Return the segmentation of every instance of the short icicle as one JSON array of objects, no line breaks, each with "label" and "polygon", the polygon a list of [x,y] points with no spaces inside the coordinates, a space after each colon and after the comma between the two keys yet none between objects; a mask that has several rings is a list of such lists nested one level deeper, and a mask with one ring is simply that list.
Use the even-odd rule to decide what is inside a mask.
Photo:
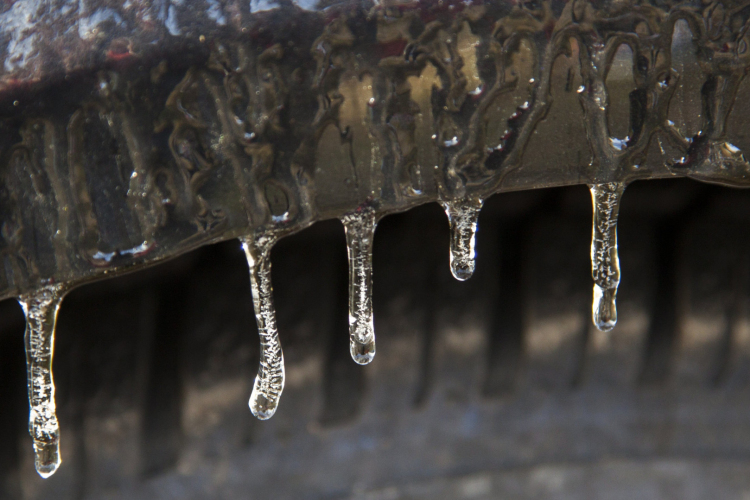
[{"label": "short icicle", "polygon": [[617,323],[616,296],[620,278],[617,237],[617,223],[621,199],[626,186],[622,183],[610,183],[590,185],[593,208],[593,220],[591,254],[592,268],[592,275],[594,282],[592,312],[592,318],[595,325],[601,331],[611,331]]},{"label": "short icicle", "polygon": [[450,265],[452,274],[457,280],[464,281],[469,279],[473,274],[475,267],[475,239],[478,223],[478,219],[484,200],[474,199],[463,199],[465,200],[446,201],[442,202],[450,223],[451,234],[450,239]]},{"label": "short icicle", "polygon": [[40,476],[47,478],[56,472],[61,462],[59,446],[60,435],[58,422],[56,414],[55,391],[52,368],[54,349],[54,337],[58,311],[67,289],[61,284],[50,284],[34,292],[22,295],[17,299],[24,311],[26,318],[25,344],[27,363],[27,379],[30,408],[29,421],[29,431],[34,443],[36,469]]},{"label": "short icicle", "polygon": [[360,365],[366,365],[372,361],[376,352],[372,302],[372,249],[377,220],[375,210],[371,206],[363,205],[356,210],[345,215],[341,219],[345,229],[349,264],[349,316],[350,350],[353,360]]},{"label": "short icicle", "polygon": [[278,238],[276,232],[258,229],[252,237],[240,238],[248,261],[254,308],[261,346],[259,368],[249,402],[249,406],[254,416],[262,420],[270,419],[275,414],[285,381],[285,372],[283,355],[277,330],[271,276],[271,263],[270,258],[271,250]]}]

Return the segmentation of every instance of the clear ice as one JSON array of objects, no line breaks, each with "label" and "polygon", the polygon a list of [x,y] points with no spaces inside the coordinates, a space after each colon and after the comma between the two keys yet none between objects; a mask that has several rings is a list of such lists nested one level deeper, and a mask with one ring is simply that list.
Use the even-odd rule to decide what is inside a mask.
[{"label": "clear ice", "polygon": [[622,195],[625,189],[625,183],[606,183],[589,186],[592,195],[593,215],[592,242],[591,249],[592,275],[594,282],[592,312],[592,318],[595,325],[601,331],[611,331],[617,323],[616,296],[620,278],[617,238],[617,222]]},{"label": "clear ice", "polygon": [[285,381],[284,359],[277,330],[271,278],[271,250],[278,238],[276,232],[258,229],[252,237],[240,238],[248,261],[254,308],[261,347],[259,368],[249,402],[249,406],[254,416],[262,420],[270,419],[275,414]]},{"label": "clear ice", "polygon": [[[620,279],[616,225],[626,182],[663,176],[660,171],[725,185],[750,188],[750,162],[730,138],[735,102],[745,106],[749,98],[739,91],[750,68],[746,53],[747,13],[732,2],[637,2],[610,0],[575,2],[465,1],[373,2],[365,16],[359,2],[259,2],[274,13],[261,22],[274,36],[245,36],[257,23],[240,12],[228,25],[217,4],[235,12],[234,2],[142,1],[170,7],[162,22],[174,40],[154,40],[151,55],[131,53],[130,46],[148,48],[154,30],[137,30],[113,42],[104,59],[98,42],[68,53],[65,66],[43,64],[49,50],[36,50],[5,68],[3,80],[20,84],[1,91],[24,98],[3,115],[6,149],[0,209],[0,238],[4,254],[3,295],[18,294],[27,318],[26,342],[30,424],[39,475],[50,477],[61,464],[52,367],[56,315],[64,294],[73,285],[138,268],[203,245],[243,234],[260,342],[260,364],[248,406],[259,420],[274,416],[286,380],[273,303],[270,254],[276,240],[323,218],[340,217],[345,227],[349,265],[349,333],[352,359],[362,365],[370,363],[376,353],[372,297],[372,253],[375,228],[380,216],[441,199],[450,223],[450,269],[456,280],[467,281],[475,271],[475,238],[483,199],[502,191],[567,185],[589,180],[593,204],[592,243],[593,323],[604,332],[617,325],[616,295]],[[615,92],[636,84],[629,94],[630,125],[623,139],[610,136]],[[67,94],[64,103],[34,97],[66,72],[81,67],[70,75],[82,91]],[[691,117],[676,89],[701,82],[702,112]],[[554,149],[568,157],[584,153],[578,162],[562,170],[546,156]],[[79,16],[61,16],[60,33],[81,23]],[[658,139],[663,159],[647,160],[652,139]],[[577,98],[552,100],[556,93],[579,87]],[[540,126],[552,108],[560,119],[552,128]],[[45,29],[40,16],[29,16],[27,30]],[[529,98],[509,116],[505,114],[520,97]],[[204,31],[195,45],[192,24]],[[357,208],[366,190],[373,197]],[[658,166],[669,158],[682,158],[671,165]],[[262,221],[276,228],[255,228]]]},{"label": "clear ice", "polygon": [[55,391],[52,370],[54,347],[54,336],[58,311],[65,293],[64,285],[59,284],[51,284],[31,293],[20,296],[18,300],[24,311],[27,322],[25,336],[28,393],[30,406],[29,423],[29,431],[34,443],[35,459],[35,467],[40,476],[47,478],[56,472],[61,462],[59,447],[60,433],[56,414]]},{"label": "clear ice", "polygon": [[441,202],[449,219],[451,233],[450,240],[450,265],[452,274],[457,280],[464,281],[469,279],[473,274],[475,267],[475,239],[479,214],[484,200],[474,199],[464,199],[466,200],[448,201]]},{"label": "clear ice", "polygon": [[376,354],[372,301],[372,249],[377,220],[375,211],[372,207],[365,205],[345,215],[341,219],[345,229],[349,264],[349,316],[350,348],[351,356],[356,363],[363,365],[370,363]]}]

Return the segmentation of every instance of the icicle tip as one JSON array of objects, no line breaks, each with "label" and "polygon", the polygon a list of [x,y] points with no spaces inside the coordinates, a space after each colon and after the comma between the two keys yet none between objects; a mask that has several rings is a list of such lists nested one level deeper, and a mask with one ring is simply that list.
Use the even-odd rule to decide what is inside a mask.
[{"label": "icicle tip", "polygon": [[456,280],[465,281],[471,278],[475,269],[475,260],[468,260],[454,258],[453,254],[450,255],[450,266],[452,275]]},{"label": "icicle tip", "polygon": [[593,294],[592,315],[594,324],[600,331],[607,332],[611,331],[616,325],[617,321],[616,298],[617,288],[609,288],[605,289],[595,284]]},{"label": "icicle tip", "polygon": [[276,402],[253,390],[253,392],[249,401],[249,407],[253,415],[260,420],[267,420],[274,416],[278,406]]},{"label": "icicle tip", "polygon": [[359,365],[367,365],[374,359],[376,352],[375,340],[373,339],[366,343],[361,343],[352,339],[350,342],[350,350],[352,359]]},{"label": "icicle tip", "polygon": [[61,464],[61,460],[59,450],[59,445],[58,441],[52,442],[34,441],[35,457],[35,467],[39,475],[43,478],[48,478],[56,472]]}]

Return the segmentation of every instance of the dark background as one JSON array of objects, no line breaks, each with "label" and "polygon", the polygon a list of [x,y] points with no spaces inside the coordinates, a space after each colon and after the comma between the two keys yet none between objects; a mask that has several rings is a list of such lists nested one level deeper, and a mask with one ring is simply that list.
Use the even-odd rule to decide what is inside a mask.
[{"label": "dark background", "polygon": [[150,269],[75,289],[65,300],[59,318],[54,362],[63,466],[46,482],[34,473],[31,439],[28,435],[22,309],[13,301],[0,302],[0,499],[25,498],[322,498],[741,498],[750,491],[750,349],[748,246],[750,196],[744,192],[682,180],[636,183],[626,190],[619,225],[622,278],[618,300],[619,326],[609,335],[594,331],[590,321],[590,197],[584,186],[497,195],[487,202],[480,219],[475,277],[463,284],[452,279],[448,264],[448,224],[438,204],[431,204],[383,219],[377,230],[374,254],[374,306],[378,353],[372,365],[361,368],[350,359],[348,349],[346,250],[341,223],[327,220],[278,243],[273,252],[273,277],[279,330],[287,364],[287,385],[276,416],[266,423],[255,420],[246,406],[258,362],[258,342],[245,258],[236,240],[209,246]]}]

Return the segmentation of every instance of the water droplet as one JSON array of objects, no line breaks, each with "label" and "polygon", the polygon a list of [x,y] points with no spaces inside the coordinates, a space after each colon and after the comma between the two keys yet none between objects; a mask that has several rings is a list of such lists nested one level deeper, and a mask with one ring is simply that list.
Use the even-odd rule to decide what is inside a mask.
[{"label": "water droplet", "polygon": [[477,223],[483,200],[472,199],[456,200],[442,203],[448,217],[451,231],[450,248],[450,260],[451,272],[456,279],[462,281],[468,280],[473,274],[475,267],[475,237],[477,229]]},{"label": "water droplet", "polygon": [[612,330],[617,322],[616,297],[620,276],[617,240],[617,222],[622,195],[625,189],[625,183],[607,183],[590,186],[592,196],[593,214],[591,255],[592,267],[592,275],[594,282],[592,313],[593,322],[598,329],[602,331]]},{"label": "water droplet", "polygon": [[241,240],[248,262],[254,307],[261,347],[259,368],[249,402],[249,406],[254,416],[262,420],[272,417],[276,410],[285,382],[284,360],[277,330],[271,278],[271,263],[270,259],[271,249],[279,237],[274,231],[260,229],[251,237],[243,237]]},{"label": "water droplet", "polygon": [[455,136],[450,139],[444,141],[444,146],[447,147],[453,147],[458,145],[460,141],[459,140],[457,136]]},{"label": "water droplet", "polygon": [[610,142],[613,147],[619,151],[623,150],[623,149],[627,148],[629,140],[630,140],[629,136],[623,139],[619,139],[614,137],[610,137]]},{"label": "water droplet", "polygon": [[468,94],[474,97],[480,96],[483,93],[484,89],[483,85],[479,85],[473,90],[468,92]]},{"label": "water droplet", "polygon": [[35,454],[35,467],[40,476],[46,478],[55,473],[61,462],[59,450],[59,427],[56,415],[55,390],[52,369],[54,338],[58,310],[66,291],[62,284],[51,284],[31,293],[20,296],[18,300],[24,311],[27,323],[25,337],[27,365],[27,380],[30,409],[29,420],[29,431],[33,439]]},{"label": "water droplet", "polygon": [[374,208],[365,204],[356,210],[345,215],[341,219],[345,230],[349,263],[349,319],[350,349],[353,360],[359,364],[364,365],[371,362],[376,353],[372,303],[372,248],[377,219]]}]

